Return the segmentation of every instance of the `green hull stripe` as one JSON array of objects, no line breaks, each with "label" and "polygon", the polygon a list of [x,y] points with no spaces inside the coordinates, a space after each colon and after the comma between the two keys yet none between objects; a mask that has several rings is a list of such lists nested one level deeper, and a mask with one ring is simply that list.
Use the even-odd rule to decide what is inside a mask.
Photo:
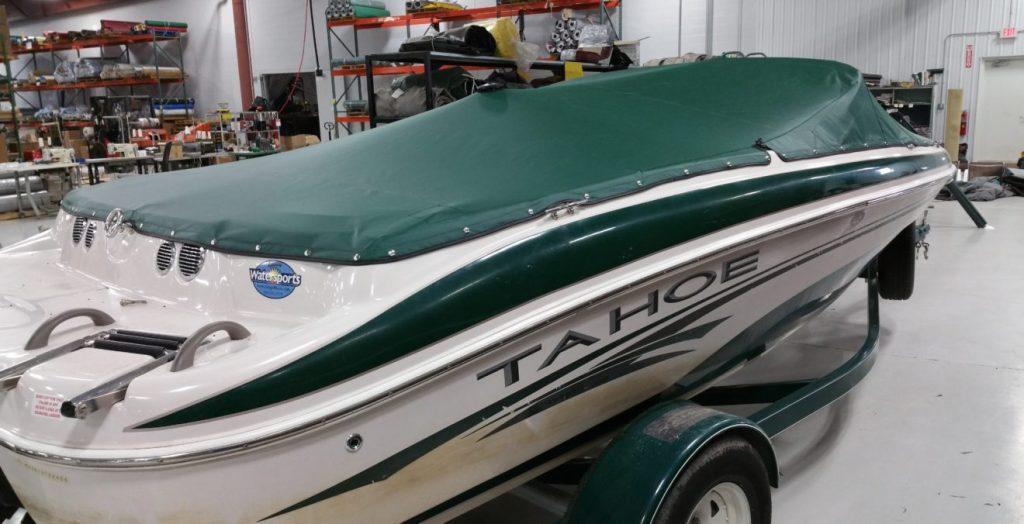
[{"label": "green hull stripe", "polygon": [[[664,318],[658,320],[620,338],[521,388],[510,395],[450,425],[361,472],[310,497],[263,519],[267,520],[288,513],[372,483],[386,480],[393,474],[438,447],[507,409],[576,370],[626,344],[660,326],[664,326],[631,346],[627,350],[672,336],[749,291],[778,277],[808,261],[818,257],[841,245],[898,219],[910,211],[907,207],[873,224],[867,224],[827,244],[815,247],[754,275],[748,280],[722,290]],[[752,327],[736,338],[731,346],[725,347],[735,349],[740,338],[749,343],[748,352],[739,354],[735,350],[719,351],[715,356],[724,356],[731,364],[707,367],[702,366],[692,372],[684,382],[682,391],[689,391],[712,379],[712,373],[721,374],[744,360],[752,358],[762,351],[751,331],[757,327]]]},{"label": "green hull stripe", "polygon": [[[759,345],[774,333],[783,332],[807,315],[808,310],[819,311],[838,297],[839,293],[827,298],[820,296],[829,290],[841,286],[845,289],[844,277],[849,275],[851,266],[861,267],[865,261],[857,261],[808,288],[770,313],[727,344],[726,348],[749,357],[760,352]],[[642,409],[649,407],[668,396],[685,395],[692,388],[680,387],[647,400],[639,408],[635,407],[566,442],[443,503],[409,520],[409,522],[419,522],[432,517],[532,469],[552,460],[600,435],[608,433],[626,424],[642,413]],[[596,518],[590,522],[617,522],[611,518]],[[814,297],[809,303],[802,303],[809,297]]]},{"label": "green hull stripe", "polygon": [[143,428],[158,428],[207,420],[261,408],[323,389],[402,357],[538,297],[679,244],[734,225],[811,202],[906,176],[925,168],[936,168],[946,164],[944,155],[937,153],[901,159],[863,162],[752,179],[678,195],[576,221],[545,232],[468,265],[430,285],[336,341],[269,374],[225,392],[139,426]]}]

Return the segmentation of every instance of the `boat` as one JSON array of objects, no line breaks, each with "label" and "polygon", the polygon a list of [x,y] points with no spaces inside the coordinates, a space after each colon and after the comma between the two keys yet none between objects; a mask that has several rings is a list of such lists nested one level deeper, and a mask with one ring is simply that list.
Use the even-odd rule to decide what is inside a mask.
[{"label": "boat", "polygon": [[[893,243],[907,235],[954,170],[943,148],[898,126],[873,100],[855,68],[831,61],[775,58],[724,59],[614,72],[537,89],[482,92],[444,107],[352,137],[259,159],[129,178],[70,192],[52,229],[0,251],[7,277],[0,284],[0,467],[19,504],[38,522],[384,522],[448,518],[577,456],[622,416],[667,394],[692,397],[762,354],[829,304]],[[908,275],[879,264],[880,279],[898,296]]]}]

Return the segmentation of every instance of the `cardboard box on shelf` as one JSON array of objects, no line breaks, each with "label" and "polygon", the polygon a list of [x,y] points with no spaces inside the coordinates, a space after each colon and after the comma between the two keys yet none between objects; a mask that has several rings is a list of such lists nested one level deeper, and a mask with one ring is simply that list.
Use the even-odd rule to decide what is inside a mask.
[{"label": "cardboard box on shelf", "polygon": [[1002,175],[1006,166],[1001,162],[970,162],[968,169],[968,175],[970,179],[982,177],[996,177]]},{"label": "cardboard box on shelf", "polygon": [[317,144],[321,142],[318,137],[314,135],[302,134],[303,135],[285,136],[281,137],[281,148],[286,151]]},{"label": "cardboard box on shelf", "polygon": [[18,131],[19,133],[19,138],[22,143],[32,143],[37,144],[39,136],[38,132],[35,128],[31,127],[20,127]]},{"label": "cardboard box on shelf", "polygon": [[61,138],[66,147],[71,147],[68,143],[77,140],[83,140],[84,136],[81,130],[73,129],[68,130],[61,131]]},{"label": "cardboard box on shelf", "polygon": [[225,154],[223,155],[217,155],[213,157],[213,164],[222,164],[236,161],[232,155]]},{"label": "cardboard box on shelf", "polygon": [[184,158],[184,148],[182,142],[167,142],[164,147],[166,148],[170,148],[170,152],[167,158],[169,160],[180,160]]},{"label": "cardboard box on shelf", "polygon": [[77,158],[85,159],[90,158],[88,141],[83,138],[79,138],[81,139],[65,140],[65,146],[74,150]]}]

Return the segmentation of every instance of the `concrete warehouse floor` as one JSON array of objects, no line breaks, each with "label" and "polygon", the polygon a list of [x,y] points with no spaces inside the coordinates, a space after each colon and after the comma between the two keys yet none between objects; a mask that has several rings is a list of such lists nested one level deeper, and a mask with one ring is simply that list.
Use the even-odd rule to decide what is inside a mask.
[{"label": "concrete warehouse floor", "polygon": [[[1017,316],[1024,308],[1024,273],[1019,268],[1024,256],[1024,198],[1009,198],[977,205],[995,230],[978,230],[955,202],[936,202],[928,217],[932,226],[930,260],[918,260],[915,296],[907,302],[883,301],[881,347],[873,370],[850,395],[774,438],[784,477],[781,488],[773,492],[776,523],[846,522],[1024,522],[1024,323]],[[858,281],[825,313],[782,345],[729,380],[734,383],[808,377],[830,370],[860,346],[865,332],[865,285]],[[458,522],[553,522],[556,518],[524,503],[513,495],[505,495],[460,518]],[[6,246],[47,226],[50,218],[0,222],[0,244]]]}]

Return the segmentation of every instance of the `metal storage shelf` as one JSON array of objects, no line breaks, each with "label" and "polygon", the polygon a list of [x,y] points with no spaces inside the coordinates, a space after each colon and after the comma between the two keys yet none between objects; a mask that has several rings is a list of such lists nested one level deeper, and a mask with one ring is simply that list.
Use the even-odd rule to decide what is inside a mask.
[{"label": "metal storage shelf", "polygon": [[[13,55],[28,55],[28,59],[14,77],[18,77],[27,71],[39,70],[38,55],[48,55],[53,65],[71,59],[63,57],[62,53],[74,53],[73,58],[82,58],[81,49],[120,47],[120,54],[102,56],[113,61],[128,64],[133,64],[132,49],[141,46],[150,46],[152,56],[147,60],[156,70],[155,78],[131,78],[75,82],[64,84],[36,84],[24,82],[14,89],[15,96],[23,101],[23,106],[30,110],[40,109],[44,106],[43,92],[56,92],[60,107],[76,103],[87,105],[88,89],[105,89],[108,96],[125,93],[113,89],[126,89],[131,96],[136,96],[136,88],[155,89],[154,98],[188,98],[187,84],[188,76],[184,67],[182,39],[186,37],[187,33],[177,36],[158,36],[154,34],[126,35],[85,39],[14,47]],[[160,78],[160,68],[180,70],[181,78]],[[23,93],[35,92],[35,104]],[[192,116],[192,111],[186,107],[185,119]],[[161,113],[157,116],[163,124],[164,117]]]},{"label": "metal storage shelf", "polygon": [[[404,52],[367,55],[365,69],[372,72],[366,76],[368,93],[374,93],[374,74],[378,68],[373,66],[373,62],[392,62],[421,64],[424,70],[433,71],[444,66],[465,66],[490,69],[517,69],[517,63],[513,59],[490,56],[475,56],[427,51],[423,52]],[[558,72],[565,70],[565,61],[539,60],[531,63],[530,69]],[[398,120],[378,118],[376,114],[376,99],[371,96],[368,102],[369,121],[371,129],[378,124]],[[619,67],[582,63],[582,69],[586,72],[609,72],[619,70]],[[432,94],[431,75],[427,73],[425,91]],[[433,97],[426,96],[426,110],[433,110]]]},{"label": "metal storage shelf", "polygon": [[[397,65],[395,66],[374,66],[373,70],[373,74],[378,76],[389,75],[397,75],[416,74],[423,73],[425,69],[422,65]],[[336,68],[332,70],[332,76],[365,76],[366,72],[365,64],[360,66],[355,66]],[[464,68],[468,70],[487,70],[492,68],[487,67],[465,66]]]},{"label": "metal storage shelf", "polygon": [[[411,26],[416,25],[430,25],[439,31],[441,23],[460,22],[505,17],[516,17],[521,36],[525,26],[525,15],[552,14],[567,8],[598,11],[601,23],[613,21],[609,9],[617,9],[617,24],[612,24],[613,30],[618,38],[622,25],[622,0],[548,0],[525,2],[462,10],[425,13],[417,13],[375,18],[328,19],[326,23],[329,57],[332,67],[331,75],[332,111],[338,124],[333,131],[335,138],[340,135],[338,128],[344,129],[349,135],[354,132],[352,124],[360,124],[360,129],[365,129],[366,117],[355,115],[349,116],[339,106],[354,94],[357,100],[363,98],[363,80],[369,76],[365,67],[353,66],[333,67],[334,58],[342,53],[353,58],[360,56],[359,30],[393,27],[405,27],[407,37],[412,35]],[[423,66],[389,66],[373,66],[372,73],[377,75],[422,73]],[[336,29],[351,27],[351,39],[348,43],[340,37]],[[494,65],[478,66],[459,64],[469,69],[494,69]],[[335,82],[336,78],[342,78],[340,87]]]},{"label": "metal storage shelf", "polygon": [[2,77],[0,77],[0,88],[2,92],[0,98],[10,104],[10,119],[4,119],[4,126],[6,131],[6,123],[10,122],[13,133],[6,133],[7,137],[0,145],[8,157],[10,151],[7,140],[13,138],[17,158],[20,162],[23,153],[21,142],[19,138],[20,117],[17,107],[17,95],[13,89],[13,76],[10,62],[15,56],[10,47],[9,29],[5,6],[0,6],[0,35],[3,35],[3,40],[0,44],[0,59],[3,63]]},{"label": "metal storage shelf", "polygon": [[138,35],[127,35],[116,37],[102,37],[53,43],[35,44],[31,46],[16,45],[11,48],[12,54],[17,55],[45,52],[104,47],[157,42],[174,40],[181,37],[173,37],[157,36],[150,34],[140,34]]},{"label": "metal storage shelf", "polygon": [[15,87],[15,91],[50,91],[73,90],[111,87],[132,86],[153,85],[159,83],[178,83],[183,82],[188,78],[162,79],[150,79],[125,79],[105,80],[86,82],[47,84],[40,85],[28,84]]},{"label": "metal storage shelf", "polygon": [[430,25],[442,22],[479,20],[508,16],[518,16],[524,14],[537,14],[555,12],[563,8],[596,9],[603,5],[609,9],[620,6],[620,0],[551,0],[546,1],[528,2],[470,9],[407,14],[387,17],[328,20],[327,27],[355,26],[361,28],[402,27],[408,25]]},{"label": "metal storage shelf", "polygon": [[336,122],[344,124],[351,123],[369,123],[370,119],[368,115],[353,115],[339,114],[336,118]]},{"label": "metal storage shelf", "polygon": [[934,86],[913,86],[909,87],[895,86],[873,86],[868,89],[876,99],[882,104],[900,112],[908,118],[916,130],[923,133],[927,129],[925,136],[930,136],[933,128],[934,112]]},{"label": "metal storage shelf", "polygon": [[[60,125],[61,128],[75,129],[94,126],[95,122],[88,120],[61,120]],[[54,121],[48,121],[44,122],[40,121],[29,121],[25,122],[20,122],[20,127],[31,127],[40,128],[56,124]],[[9,119],[0,118],[0,122],[9,121]]]},{"label": "metal storage shelf", "polygon": [[933,101],[933,86],[898,87],[900,86],[880,87],[869,87],[870,92],[877,98],[881,95],[889,94],[891,100],[902,103],[920,105],[930,105]]}]

